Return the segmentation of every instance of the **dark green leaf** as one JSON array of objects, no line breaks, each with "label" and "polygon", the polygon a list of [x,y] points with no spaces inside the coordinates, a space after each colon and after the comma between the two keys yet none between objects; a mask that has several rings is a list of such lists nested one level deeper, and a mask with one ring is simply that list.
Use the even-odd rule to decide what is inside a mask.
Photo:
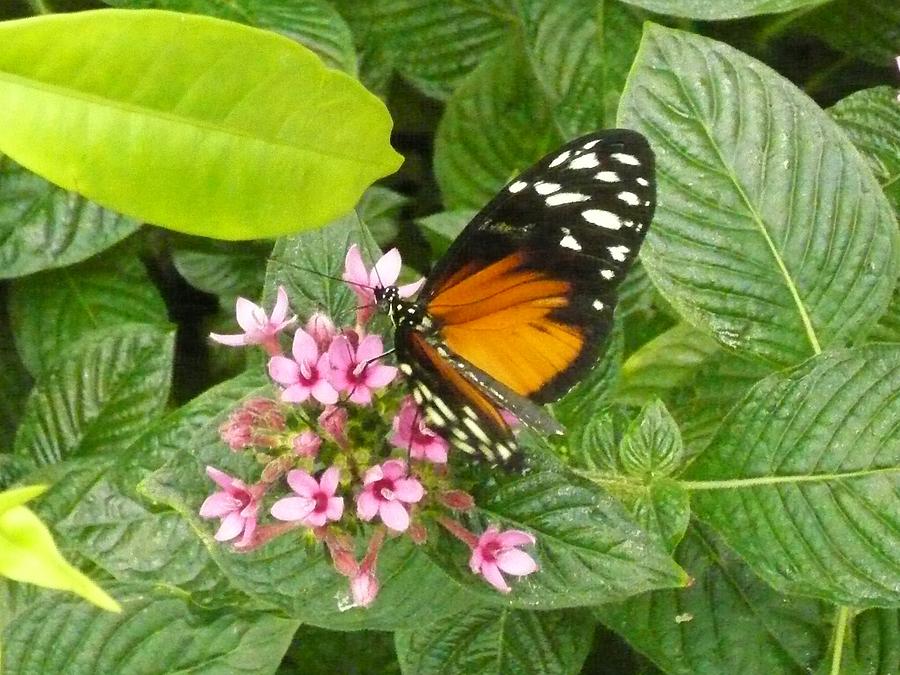
[{"label": "dark green leaf", "polygon": [[359,247],[365,262],[369,267],[381,254],[377,245],[366,233],[354,211],[324,228],[277,240],[267,271],[264,298],[274,299],[278,285],[284,285],[290,299],[292,310],[304,318],[318,310],[325,312],[338,324],[352,323],[357,302],[347,284],[341,280],[346,253],[353,243]]},{"label": "dark green leaf", "polygon": [[894,3],[877,0],[837,0],[825,3],[815,11],[802,15],[795,25],[802,30],[813,33],[835,48],[846,52],[853,56],[881,66],[892,65],[900,44],[900,6]]},{"label": "dark green leaf", "polygon": [[857,675],[891,675],[900,663],[900,609],[870,609],[856,616],[852,621],[849,638],[844,647],[844,657],[842,661],[841,671]]},{"label": "dark green leaf", "polygon": [[716,341],[689,325],[683,323],[675,326],[644,345],[628,357],[622,366],[620,378],[614,396],[616,401],[634,405],[642,405],[658,397],[664,397],[672,390],[690,381],[699,366],[720,349]]},{"label": "dark green leaf", "polygon": [[815,6],[827,0],[730,0],[726,2],[718,2],[706,0],[621,0],[625,2],[661,14],[710,21],[733,19],[758,15],[781,13]]},{"label": "dark green leaf", "polygon": [[422,229],[423,233],[431,248],[432,255],[436,258],[444,254],[452,242],[460,233],[476,212],[470,208],[452,211],[443,211],[415,220]]},{"label": "dark green leaf", "polygon": [[[5,293],[0,289],[0,439],[0,452],[11,449],[13,436],[24,408],[25,401],[31,386],[31,379],[16,350],[10,324],[6,319],[7,305]],[[0,490],[4,482],[0,477]],[[0,476],[4,473],[0,468]]]},{"label": "dark green leaf", "polygon": [[599,619],[623,636],[633,647],[647,655],[665,672],[671,675],[720,675],[727,673],[746,675],[798,675],[810,672],[824,657],[828,644],[828,629],[823,625],[833,610],[818,601],[780,596],[751,573],[747,566],[703,528],[691,526],[675,557],[695,581],[686,589],[654,591],[622,602],[599,606],[594,610]]},{"label": "dark green leaf", "polygon": [[398,221],[402,208],[409,202],[409,198],[395,191],[377,185],[368,189],[363,195],[356,207],[357,215],[374,240],[383,248],[396,239],[399,229]]},{"label": "dark green leaf", "polygon": [[671,475],[679,470],[684,460],[682,441],[677,424],[661,401],[657,400],[644,408],[639,416],[631,425],[621,442],[619,449],[619,462],[626,473],[649,481]]},{"label": "dark green leaf", "polygon": [[323,0],[230,0],[226,3],[210,0],[103,0],[109,6],[138,9],[159,9],[203,14],[279,32],[314,51],[328,66],[356,74],[356,57],[349,28],[334,8]]},{"label": "dark green leaf", "polygon": [[283,675],[334,675],[338,673],[349,673],[387,675],[400,675],[400,668],[395,652],[393,635],[387,632],[365,631],[342,632],[332,631],[305,625],[298,630],[279,671]]},{"label": "dark green leaf", "polygon": [[235,243],[210,240],[191,240],[175,246],[172,252],[173,263],[180,274],[193,286],[205,292],[221,296],[231,308],[234,298],[240,296],[255,299],[259,297],[264,281],[266,264],[272,248],[271,242],[262,242],[255,244],[247,242]]},{"label": "dark green leaf", "polygon": [[78,265],[28,276],[14,282],[10,297],[10,314],[19,353],[31,373],[36,377],[62,360],[69,358],[66,350],[93,331],[104,331],[130,324],[146,324],[152,328],[164,330],[168,327],[166,306],[137,256],[115,249],[106,254]]},{"label": "dark green leaf", "polygon": [[31,393],[15,441],[14,449],[19,455],[31,457],[39,464],[51,464],[70,457],[108,452],[127,447],[162,411],[167,401],[172,367],[174,334],[149,325],[131,324],[90,335],[69,350],[66,358],[44,372]]},{"label": "dark green leaf", "polygon": [[364,45],[376,45],[398,71],[429,95],[444,99],[454,90],[461,79],[494,51],[515,19],[513,4],[507,0],[487,0],[481,3],[448,3],[441,0],[338,0],[336,4]]},{"label": "dark green leaf", "polygon": [[489,608],[465,611],[418,630],[396,633],[397,652],[404,672],[425,675],[432,673],[470,675],[484,675],[514,673],[579,674],[590,647],[594,623],[589,613],[582,610],[543,612]]},{"label": "dark green leaf", "polygon": [[831,114],[848,135],[855,146],[862,153],[896,212],[900,214],[900,104],[897,100],[897,92],[893,87],[882,86],[857,92],[841,100],[830,109]]},{"label": "dark green leaf", "polygon": [[673,551],[684,535],[690,519],[690,501],[688,493],[675,482],[663,479],[652,482],[641,491],[624,493],[621,498],[643,530],[657,537],[665,546],[668,551]]},{"label": "dark green leaf", "polygon": [[[514,607],[550,609],[581,606],[615,600],[650,589],[683,585],[686,581],[683,571],[673,563],[661,542],[639,530],[619,502],[600,488],[573,474],[553,468],[533,467],[527,475],[507,479],[498,487],[475,495],[479,520],[476,531],[481,531],[487,523],[531,532],[538,540],[533,553],[541,569],[517,585],[506,599]],[[493,592],[486,583],[474,577],[466,565],[467,555],[462,544],[444,537],[430,550],[441,565],[460,581],[488,598]]]},{"label": "dark green leaf", "polygon": [[620,107],[619,124],[645,132],[656,152],[660,202],[641,259],[656,286],[686,320],[714,335],[721,343],[775,364],[794,364],[828,346],[848,344],[868,332],[886,308],[900,265],[900,237],[890,206],[860,156],[834,122],[794,86],[766,66],[725,45],[700,36],[649,25]]},{"label": "dark green leaf", "polygon": [[861,348],[822,354],[790,372],[775,374],[758,383],[725,420],[707,449],[689,468],[684,486],[694,490],[691,500],[696,513],[717,529],[763,579],[780,591],[819,597],[850,606],[890,605],[900,602],[900,549],[897,545],[897,533],[900,529],[900,424],[900,345],[873,345]]},{"label": "dark green leaf", "polygon": [[111,589],[124,606],[124,612],[118,615],[94,609],[85,603],[57,596],[45,598],[21,613],[6,629],[3,635],[5,670],[10,673],[69,673],[73,675],[107,673],[274,673],[297,627],[298,622],[272,615],[241,610],[202,610],[183,596],[168,593],[156,586],[117,586]]},{"label": "dark green leaf", "polygon": [[0,278],[13,278],[82,261],[122,240],[138,228],[140,223],[103,208],[75,194],[56,187],[21,167],[9,159],[0,155],[0,251]]}]

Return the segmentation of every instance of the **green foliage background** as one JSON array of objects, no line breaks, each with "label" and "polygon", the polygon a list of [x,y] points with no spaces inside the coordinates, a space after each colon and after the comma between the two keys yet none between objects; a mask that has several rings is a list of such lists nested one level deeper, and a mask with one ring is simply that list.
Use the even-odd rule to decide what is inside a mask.
[{"label": "green foliage background", "polygon": [[[100,31],[97,15],[78,15],[90,36],[60,29],[59,45],[28,38],[31,59],[0,41],[0,99],[32,111],[0,130],[0,329],[0,490],[39,482],[53,487],[30,506],[48,523],[65,555],[123,604],[123,615],[106,614],[74,598],[0,579],[2,673],[333,672],[424,673],[897,673],[900,662],[900,297],[900,115],[893,58],[900,47],[900,8],[870,0],[629,0],[482,0],[107,0],[116,9],[172,9],[214,36],[220,29],[200,14],[278,33],[263,49],[294,54],[298,70],[257,89],[235,69],[227,96],[182,107],[176,99],[223,72],[167,55],[168,36],[152,23],[126,35]],[[208,331],[229,332],[235,297],[269,298],[286,284],[297,312],[346,312],[354,301],[340,284],[287,264],[335,275],[349,242],[400,247],[407,263],[421,274],[503,182],[567,138],[617,124],[643,132],[658,155],[659,206],[640,261],[625,283],[607,355],[584,381],[552,409],[569,433],[559,444],[528,438],[534,469],[525,476],[483,475],[478,517],[535,532],[542,570],[505,598],[467,572],[463,547],[433,536],[421,549],[398,539],[378,563],[384,588],[372,609],[339,612],[335,596],[344,585],[322,552],[288,536],[248,555],[218,545],[196,510],[209,489],[201,467],[210,462],[238,474],[251,468],[224,448],[215,431],[234,404],[267,386],[258,359],[208,347]],[[48,91],[42,53],[54,75],[56,109],[76,129],[84,98],[83,63],[58,56],[107,47],[128,63],[128,46],[140,42],[161,52],[135,71],[101,58],[90,61],[106,78],[91,91],[144,118],[170,97],[165,120],[178,143],[155,145],[110,113],[70,143],[90,154],[61,154],[53,143],[69,143],[42,114]],[[274,100],[295,108],[304,122],[272,166],[253,143],[278,136]],[[0,6],[3,19],[98,8],[91,0],[19,0]],[[386,143],[389,120],[357,80],[383,100],[394,121],[392,143],[406,159],[399,171],[358,194],[397,163]],[[161,167],[157,154],[184,152],[186,138],[197,139],[188,162]],[[345,128],[314,107],[324,99],[346,114]],[[323,178],[298,199],[291,182],[299,175]],[[228,38],[257,45],[257,33],[231,27]],[[46,177],[89,194],[115,211],[45,181]],[[296,43],[311,49],[331,71],[291,50]],[[190,29],[175,49],[203,51]],[[231,243],[157,227],[213,237],[253,236],[253,242]],[[303,73],[328,82],[313,96]],[[0,24],[0,37],[21,31],[20,24]],[[148,190],[159,170],[173,172]],[[188,185],[196,198],[174,199]]]}]

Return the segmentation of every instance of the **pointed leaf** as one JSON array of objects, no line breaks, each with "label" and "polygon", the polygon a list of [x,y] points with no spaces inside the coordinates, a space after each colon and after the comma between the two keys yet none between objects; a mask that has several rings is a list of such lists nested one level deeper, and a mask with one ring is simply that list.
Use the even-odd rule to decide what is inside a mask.
[{"label": "pointed leaf", "polygon": [[103,208],[74,193],[59,188],[30,172],[8,158],[0,155],[0,251],[0,278],[15,278],[43,270],[58,268],[82,261],[122,240],[139,227],[138,222]]},{"label": "pointed leaf", "polygon": [[465,611],[419,630],[396,633],[396,642],[398,655],[403,671],[425,675],[431,673],[484,675],[510,673],[579,673],[590,648],[594,625],[589,613],[583,610],[544,612],[488,608]]},{"label": "pointed leaf", "polygon": [[62,360],[44,373],[32,392],[16,437],[14,449],[19,455],[32,457],[38,464],[51,464],[71,456],[113,451],[127,447],[163,409],[167,401],[171,375],[174,335],[146,325],[138,324],[102,332],[84,339]]},{"label": "pointed leaf", "polygon": [[696,513],[716,528],[761,577],[778,590],[820,597],[849,606],[890,605],[900,603],[900,443],[900,345],[874,345],[856,349],[823,354],[789,372],[775,374],[758,383],[724,422],[707,449],[689,468],[684,486],[695,491],[691,499]]},{"label": "pointed leaf", "polygon": [[71,591],[101,608],[114,612],[120,611],[119,604],[86,576],[66,561],[59,552],[47,527],[31,510],[24,506],[8,506],[17,500],[27,500],[44,491],[44,487],[34,486],[0,494],[0,502],[6,502],[6,506],[0,503],[0,575],[19,581],[55,589]]},{"label": "pointed leaf", "polygon": [[0,150],[53,182],[127,214],[177,230],[228,239],[263,237],[318,226],[351,209],[369,183],[397,169],[401,159],[388,145],[391,120],[383,104],[349,76],[326,68],[312,52],[292,41],[272,33],[208,17],[151,10],[102,10],[45,16],[0,24]]},{"label": "pointed leaf", "polygon": [[900,235],[889,205],[861,157],[831,119],[794,86],[766,66],[725,45],[697,35],[649,25],[620,107],[619,124],[645,133],[656,151],[660,202],[641,257],[655,285],[687,321],[713,334],[721,343],[778,365],[794,364],[830,345],[840,346],[865,335],[885,309],[900,268]]},{"label": "pointed leaf", "polygon": [[638,418],[633,422],[622,440],[619,450],[620,464],[627,474],[650,480],[671,475],[679,469],[684,459],[682,442],[678,426],[662,402],[657,400],[644,408]]}]

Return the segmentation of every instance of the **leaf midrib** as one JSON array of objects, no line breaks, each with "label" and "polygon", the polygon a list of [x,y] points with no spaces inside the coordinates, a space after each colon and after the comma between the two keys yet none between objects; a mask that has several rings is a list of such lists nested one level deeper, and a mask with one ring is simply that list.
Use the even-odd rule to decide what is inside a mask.
[{"label": "leaf midrib", "polygon": [[799,313],[806,334],[815,355],[821,353],[822,349],[811,321],[808,311],[803,302],[796,285],[773,241],[767,230],[765,222],[751,201],[730,164],[726,162],[720,147],[711,130],[697,108],[693,99],[689,94],[677,72],[672,66],[665,51],[658,47],[657,52],[673,76],[678,86],[697,122],[701,127],[722,166],[749,212],[751,218],[765,241],[790,293]]},{"label": "leaf midrib", "polygon": [[[295,152],[308,153],[328,159],[372,166],[378,166],[381,164],[358,156],[350,157],[333,152],[328,152],[312,147],[280,142],[276,139],[267,138],[250,134],[236,127],[228,127],[199,118],[182,116],[163,110],[133,104],[74,89],[32,79],[9,72],[0,72],[0,83],[9,82],[11,86],[44,92],[65,99],[75,99],[83,103],[105,109],[112,109],[127,113],[132,113],[184,127],[195,128],[276,148]],[[339,147],[333,144],[332,148]]]}]

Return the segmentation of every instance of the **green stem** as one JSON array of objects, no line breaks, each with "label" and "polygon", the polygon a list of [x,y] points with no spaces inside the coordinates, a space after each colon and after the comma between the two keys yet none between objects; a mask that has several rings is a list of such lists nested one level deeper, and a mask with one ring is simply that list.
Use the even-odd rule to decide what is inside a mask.
[{"label": "green stem", "polygon": [[839,675],[841,668],[843,648],[844,642],[846,638],[850,612],[850,607],[842,606],[838,608],[836,625],[834,631],[834,640],[830,675]]}]

